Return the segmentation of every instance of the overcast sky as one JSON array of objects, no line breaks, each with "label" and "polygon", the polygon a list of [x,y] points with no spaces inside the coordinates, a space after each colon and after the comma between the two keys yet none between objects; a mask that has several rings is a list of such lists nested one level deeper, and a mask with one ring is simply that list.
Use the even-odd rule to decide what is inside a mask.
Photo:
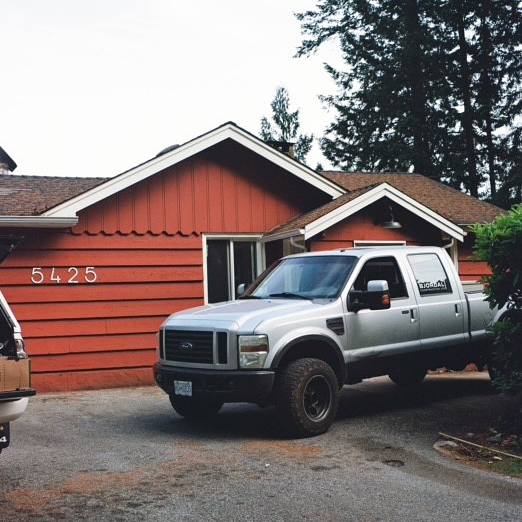
[{"label": "overcast sky", "polygon": [[[301,131],[320,135],[333,116],[322,107],[317,95],[335,92],[335,85],[323,68],[322,62],[335,63],[338,52],[333,44],[312,58],[293,58],[301,39],[300,25],[293,14],[315,6],[314,0],[134,0],[0,0],[2,27],[0,31],[1,95],[0,144],[18,165],[15,174],[37,175],[110,176],[118,174],[154,156],[165,147],[187,141],[228,121],[233,121],[253,134],[259,134],[260,118],[271,114],[270,105],[278,85],[284,85],[289,91],[292,108],[300,108]],[[319,160],[325,165],[317,146],[307,160],[313,168]]]}]

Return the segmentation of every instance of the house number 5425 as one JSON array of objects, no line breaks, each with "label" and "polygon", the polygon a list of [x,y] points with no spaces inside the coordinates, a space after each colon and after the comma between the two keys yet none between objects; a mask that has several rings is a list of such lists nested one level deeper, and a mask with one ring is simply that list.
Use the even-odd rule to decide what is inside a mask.
[{"label": "house number 5425", "polygon": [[60,284],[58,283],[77,284],[82,282],[93,283],[97,281],[97,275],[95,267],[89,267],[81,268],[73,267],[57,269],[53,267],[44,269],[40,267],[33,267],[32,270],[31,280],[33,284],[41,284],[46,282]]}]

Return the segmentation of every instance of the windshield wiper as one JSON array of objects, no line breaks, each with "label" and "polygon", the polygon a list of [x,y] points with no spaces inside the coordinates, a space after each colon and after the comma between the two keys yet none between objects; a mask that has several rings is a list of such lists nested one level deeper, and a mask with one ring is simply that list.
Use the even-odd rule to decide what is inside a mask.
[{"label": "windshield wiper", "polygon": [[239,300],[244,299],[261,299],[263,298],[258,296],[252,295],[248,295],[246,296],[242,296],[238,297]]},{"label": "windshield wiper", "polygon": [[299,294],[288,292],[283,292],[279,293],[275,293],[269,294],[268,298],[269,297],[272,297],[295,298],[307,300],[311,300],[311,298]]}]

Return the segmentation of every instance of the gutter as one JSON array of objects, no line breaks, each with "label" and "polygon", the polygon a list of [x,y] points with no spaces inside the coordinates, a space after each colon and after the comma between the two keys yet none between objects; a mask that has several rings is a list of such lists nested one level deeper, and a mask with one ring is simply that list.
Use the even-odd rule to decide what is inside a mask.
[{"label": "gutter", "polygon": [[272,234],[268,234],[262,237],[260,240],[263,243],[265,243],[281,239],[285,239],[294,237],[303,235],[304,237],[305,231],[304,229],[295,229],[291,230],[278,233]]},{"label": "gutter", "polygon": [[0,217],[0,228],[5,227],[30,228],[68,228],[74,226],[78,223],[78,216],[64,217],[32,216],[4,216],[6,215]]}]

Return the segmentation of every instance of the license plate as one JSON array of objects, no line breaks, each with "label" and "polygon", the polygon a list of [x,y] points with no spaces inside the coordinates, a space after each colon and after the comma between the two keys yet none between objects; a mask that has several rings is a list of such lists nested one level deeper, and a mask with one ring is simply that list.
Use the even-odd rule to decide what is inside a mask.
[{"label": "license plate", "polygon": [[192,396],[192,382],[188,381],[180,381],[176,380],[174,381],[175,393],[176,395],[191,396]]}]

